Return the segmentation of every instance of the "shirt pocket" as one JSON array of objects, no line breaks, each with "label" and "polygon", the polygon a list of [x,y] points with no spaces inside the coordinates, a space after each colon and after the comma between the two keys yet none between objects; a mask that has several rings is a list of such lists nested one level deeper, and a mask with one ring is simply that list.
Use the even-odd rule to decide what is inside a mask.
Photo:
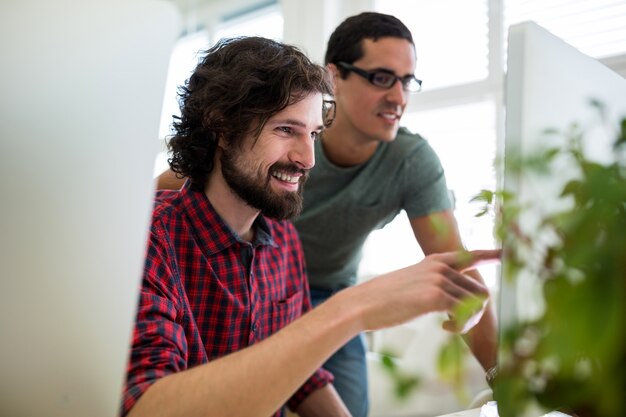
[{"label": "shirt pocket", "polygon": [[298,291],[287,298],[282,300],[273,301],[271,305],[271,333],[273,334],[284,327],[291,322],[300,317],[302,311],[303,291]]}]

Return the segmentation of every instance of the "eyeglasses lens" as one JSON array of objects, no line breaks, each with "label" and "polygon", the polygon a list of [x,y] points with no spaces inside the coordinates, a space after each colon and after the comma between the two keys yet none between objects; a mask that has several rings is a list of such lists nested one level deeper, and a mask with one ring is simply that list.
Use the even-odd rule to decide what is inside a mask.
[{"label": "eyeglasses lens", "polygon": [[329,127],[333,122],[335,118],[336,112],[336,105],[334,100],[324,100],[323,103],[322,113],[323,121],[325,127]]}]

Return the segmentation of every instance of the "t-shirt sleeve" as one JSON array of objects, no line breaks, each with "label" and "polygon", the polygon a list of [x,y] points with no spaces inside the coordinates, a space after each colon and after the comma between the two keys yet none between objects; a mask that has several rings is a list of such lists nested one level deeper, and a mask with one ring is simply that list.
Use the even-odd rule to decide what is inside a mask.
[{"label": "t-shirt sleeve", "polygon": [[405,161],[403,173],[404,200],[403,207],[409,218],[419,217],[433,213],[453,209],[446,181],[444,170],[438,157],[428,142],[422,140],[417,147],[410,152]]},{"label": "t-shirt sleeve", "polygon": [[152,384],[162,377],[187,369],[187,346],[183,328],[181,324],[182,314],[175,304],[175,290],[167,284],[172,274],[167,264],[165,252],[159,234],[159,230],[153,227],[150,235],[135,325],[132,335],[131,348],[126,381],[123,392],[121,408],[121,415],[125,416]]}]

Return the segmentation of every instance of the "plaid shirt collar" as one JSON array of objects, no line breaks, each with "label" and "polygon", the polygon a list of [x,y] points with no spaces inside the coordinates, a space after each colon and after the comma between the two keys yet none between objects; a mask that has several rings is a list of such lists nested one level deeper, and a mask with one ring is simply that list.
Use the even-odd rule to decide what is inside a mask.
[{"label": "plaid shirt collar", "polygon": [[271,224],[261,215],[257,216],[253,224],[253,228],[255,229],[254,240],[251,242],[244,241],[228,226],[214,208],[204,192],[192,190],[189,185],[189,181],[187,181],[180,191],[180,198],[185,212],[192,227],[193,233],[198,242],[206,251],[207,256],[209,256],[222,251],[237,243],[249,244],[255,247],[262,245],[266,245],[274,247],[279,247],[274,241]]}]

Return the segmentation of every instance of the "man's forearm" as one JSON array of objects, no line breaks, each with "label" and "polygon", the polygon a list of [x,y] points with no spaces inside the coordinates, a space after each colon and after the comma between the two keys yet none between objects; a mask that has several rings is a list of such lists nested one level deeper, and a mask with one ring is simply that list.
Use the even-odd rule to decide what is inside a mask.
[{"label": "man's forearm", "polygon": [[[417,217],[410,220],[416,239],[422,248],[425,254],[460,250],[464,248],[453,211],[445,211],[425,216]],[[483,368],[487,370],[496,364],[497,356],[497,324],[492,305],[490,300],[479,323],[463,338]],[[474,269],[463,272],[484,286],[484,281],[478,271]],[[447,232],[442,234],[441,229]]]},{"label": "man's forearm", "polygon": [[247,348],[201,366],[162,378],[148,389],[129,413],[131,417],[148,416],[152,417],[163,416],[239,416],[270,415],[280,408],[288,399],[333,352],[362,329],[356,317],[347,310],[340,300],[333,301],[329,300],[324,306],[313,310],[266,340]]},{"label": "man's forearm", "polygon": [[[465,337],[465,339],[472,352],[485,371],[496,365],[497,361],[497,348],[498,344],[497,335],[497,322],[493,307],[491,298],[480,321]],[[474,270],[465,272],[481,282],[483,281],[477,271]]]}]

